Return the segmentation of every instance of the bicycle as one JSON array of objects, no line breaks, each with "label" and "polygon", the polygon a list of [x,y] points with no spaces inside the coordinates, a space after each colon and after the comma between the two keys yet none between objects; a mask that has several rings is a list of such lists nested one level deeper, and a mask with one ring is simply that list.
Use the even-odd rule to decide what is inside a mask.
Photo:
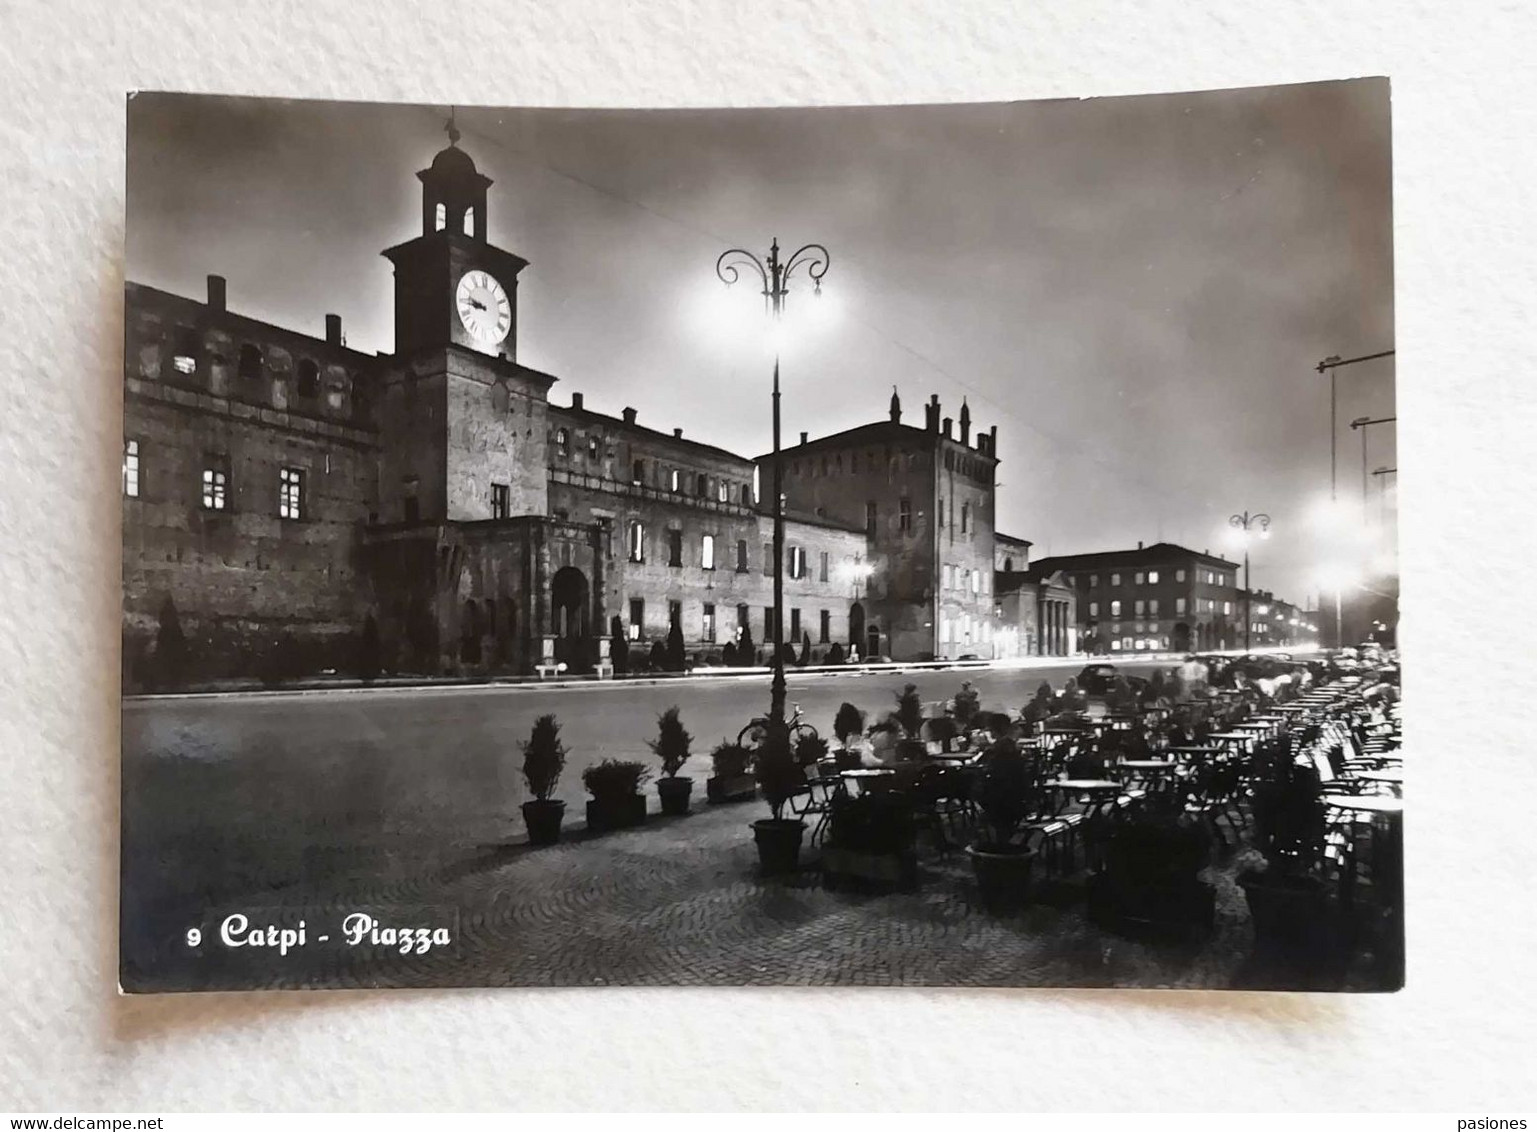
[{"label": "bicycle", "polygon": [[[751,749],[755,749],[762,746],[767,737],[771,722],[768,716],[753,718],[738,734],[737,745]],[[799,705],[795,703],[792,717],[784,723],[788,731],[792,750],[796,748],[803,738],[819,738],[819,733],[813,725],[805,721]]]}]

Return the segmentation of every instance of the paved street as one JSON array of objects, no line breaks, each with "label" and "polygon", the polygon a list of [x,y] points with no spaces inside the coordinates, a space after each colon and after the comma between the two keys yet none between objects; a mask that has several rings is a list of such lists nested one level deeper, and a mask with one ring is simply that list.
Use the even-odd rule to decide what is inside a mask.
[{"label": "paved street", "polygon": [[[698,757],[686,767],[702,796],[710,747],[767,707],[767,677],[687,680],[664,684],[617,683],[560,689],[533,686],[405,690],[128,701],[124,713],[124,936],[175,932],[188,915],[227,898],[255,898],[299,884],[405,885],[523,836],[519,806],[526,798],[519,745],[540,713],[556,712],[570,753],[559,796],[569,802],[568,820],[581,820],[585,798],[580,769],[604,757],[628,757],[656,765],[644,741],[654,734],[656,715],[675,702],[694,736]],[[1043,678],[1058,685],[1082,665],[1077,661],[1044,668],[790,676],[790,697],[825,734],[844,699],[875,714],[889,709],[903,683],[915,682],[926,701],[947,698],[968,678],[981,692],[984,708],[1019,707]],[[747,854],[749,809],[731,818],[731,841]],[[613,855],[619,842],[602,838],[572,852]]]}]

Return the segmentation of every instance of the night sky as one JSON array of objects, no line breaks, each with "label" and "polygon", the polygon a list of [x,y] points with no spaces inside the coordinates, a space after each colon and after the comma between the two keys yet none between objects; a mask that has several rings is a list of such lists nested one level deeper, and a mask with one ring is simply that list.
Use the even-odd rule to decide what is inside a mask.
[{"label": "night sky", "polygon": [[[1237,559],[1227,517],[1245,509],[1273,517],[1272,538],[1254,547],[1253,584],[1299,602],[1317,592],[1319,567],[1351,567],[1380,552],[1378,479],[1372,479],[1368,531],[1361,527],[1361,440],[1348,421],[1395,414],[1392,358],[1339,370],[1339,493],[1351,519],[1345,529],[1320,524],[1315,507],[1329,496],[1328,378],[1313,372],[1318,360],[1393,348],[1390,114],[1386,79],[1217,92],[1031,103],[796,110],[587,111],[458,109],[461,145],[490,178],[489,239],[531,261],[521,278],[518,360],[559,377],[551,398],[564,405],[574,390],[603,413],[635,405],[641,422],[752,456],[769,449],[769,358],[759,300],[742,284],[729,293],[713,274],[716,257],[729,246],[826,244],[833,260],[818,300],[803,277],[793,283],[782,339],[786,442],[884,417],[893,384],[901,391],[907,423],[923,425],[922,404],[935,392],[951,417],[968,397],[975,427],[999,429],[998,529],[1034,541],[1036,556],[1121,548],[1164,539]],[[341,314],[349,346],[391,351],[391,266],[378,252],[419,233],[419,171],[445,143],[446,108],[141,95],[129,101],[127,254],[129,279],[200,298],[209,272],[227,276],[231,310],[318,335],[326,312]],[[1392,424],[1370,429],[1368,468],[1397,464]]]}]

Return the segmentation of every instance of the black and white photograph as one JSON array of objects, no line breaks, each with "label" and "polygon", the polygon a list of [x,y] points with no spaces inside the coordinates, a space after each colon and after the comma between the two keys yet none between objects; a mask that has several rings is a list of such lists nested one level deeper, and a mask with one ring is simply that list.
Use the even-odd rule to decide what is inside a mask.
[{"label": "black and white photograph", "polygon": [[119,981],[124,992],[506,986],[938,986],[1392,992],[1405,984],[1391,97],[1387,78],[1049,101],[752,109],[515,109],[137,92],[128,98],[122,377],[122,805]]}]

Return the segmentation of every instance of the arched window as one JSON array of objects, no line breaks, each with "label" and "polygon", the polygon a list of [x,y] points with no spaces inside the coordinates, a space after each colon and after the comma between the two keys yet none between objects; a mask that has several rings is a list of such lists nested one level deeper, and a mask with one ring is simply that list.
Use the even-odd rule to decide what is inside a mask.
[{"label": "arched window", "polygon": [[708,498],[708,478],[704,473],[698,474],[696,483],[697,489],[696,495],[700,498]]},{"label": "arched window", "polygon": [[473,209],[466,209],[463,222],[463,234],[471,237],[475,236],[474,213]]},{"label": "arched window", "polygon": [[312,398],[318,395],[319,389],[319,373],[317,364],[311,359],[305,358],[299,364],[297,370],[297,392],[300,397]]},{"label": "arched window", "polygon": [[446,205],[440,202],[436,205],[435,216],[435,231],[441,231],[445,229],[447,225]]},{"label": "arched window", "polygon": [[245,343],[240,347],[237,365],[237,376],[243,381],[255,381],[261,378],[263,370],[263,358],[260,348],[250,343]]}]

